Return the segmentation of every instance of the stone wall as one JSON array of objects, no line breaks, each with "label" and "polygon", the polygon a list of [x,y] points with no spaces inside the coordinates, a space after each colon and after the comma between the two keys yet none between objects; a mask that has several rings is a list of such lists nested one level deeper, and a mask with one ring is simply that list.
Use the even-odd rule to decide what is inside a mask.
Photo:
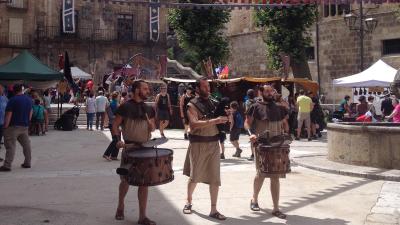
[{"label": "stone wall", "polygon": [[[320,76],[322,91],[327,93],[327,98],[331,100],[341,98],[346,94],[351,94],[352,90],[345,88],[332,88],[332,79],[338,78],[354,74],[359,72],[360,59],[359,36],[355,31],[350,31],[345,24],[342,16],[324,17],[320,20],[320,48],[319,52],[320,60]],[[262,32],[257,30],[253,23],[253,10],[233,10],[231,22],[227,25],[227,29],[226,33],[230,41],[232,52],[231,57],[229,61],[234,75],[239,76],[243,75],[268,76],[278,74],[274,71],[268,69],[268,60],[266,56],[266,47],[262,40]],[[396,4],[384,4],[370,11],[378,21],[378,26],[372,34],[366,34],[364,42],[364,70],[378,60],[381,59],[396,69],[400,67],[400,55],[382,55],[382,40],[400,38],[400,23],[397,19],[394,10],[398,8]],[[312,60],[309,64],[313,80],[318,81],[316,60]],[[313,41],[312,46],[316,47],[316,37],[315,26],[311,26],[311,32]],[[353,5],[352,8],[357,10],[357,5]],[[365,6],[370,8],[374,6]]]},{"label": "stone wall", "polygon": [[[166,19],[167,9],[160,9],[160,42],[156,43],[152,43],[148,41],[149,25],[149,8],[141,6],[113,4],[108,4],[104,2],[83,0],[75,0],[75,9],[78,15],[77,30],[81,30],[85,31],[92,29],[101,29],[107,36],[107,32],[112,33],[116,36],[117,24],[117,16],[122,14],[128,14],[133,16],[133,23],[134,31],[137,35],[138,42],[133,41],[121,43],[118,41],[93,41],[89,38],[85,39],[61,38],[51,38],[33,39],[33,42],[28,46],[20,47],[10,46],[0,47],[0,64],[5,63],[24,49],[27,49],[37,56],[45,63],[51,67],[57,69],[58,67],[58,55],[68,51],[71,63],[89,73],[95,72],[95,80],[99,81],[103,75],[113,70],[114,66],[125,64],[130,57],[136,54],[141,53],[147,58],[157,63],[157,55],[166,55],[166,41],[167,23]],[[43,27],[49,33],[58,33],[60,24],[61,1],[47,0],[26,0],[29,4],[26,10],[11,9],[4,4],[0,4],[0,34],[7,35],[9,30],[8,23],[8,19],[11,17],[23,18],[24,35],[30,35],[36,38],[37,26]],[[93,33],[88,33],[89,37]]]}]

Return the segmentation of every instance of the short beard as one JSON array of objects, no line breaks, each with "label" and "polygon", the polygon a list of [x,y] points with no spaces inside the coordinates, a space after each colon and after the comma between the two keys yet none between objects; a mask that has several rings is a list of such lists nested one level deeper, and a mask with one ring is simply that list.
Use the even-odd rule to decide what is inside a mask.
[{"label": "short beard", "polygon": [[263,100],[266,102],[270,103],[274,101],[274,100],[273,96],[263,96]]},{"label": "short beard", "polygon": [[209,97],[209,93],[205,92],[200,92],[199,95],[200,97],[205,99]]},{"label": "short beard", "polygon": [[141,100],[145,101],[148,97],[144,94],[140,92],[139,91],[139,96]]}]

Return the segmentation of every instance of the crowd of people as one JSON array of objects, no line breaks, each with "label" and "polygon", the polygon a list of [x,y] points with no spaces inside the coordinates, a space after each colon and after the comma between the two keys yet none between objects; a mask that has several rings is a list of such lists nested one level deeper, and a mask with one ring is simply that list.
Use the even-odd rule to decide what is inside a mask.
[{"label": "crowd of people", "polygon": [[391,96],[389,92],[385,91],[382,96],[378,95],[378,96],[369,95],[369,96],[362,95],[358,97],[358,103],[350,103],[350,96],[346,95],[341,101],[339,107],[338,114],[339,112],[338,118],[344,118],[350,120],[354,120],[360,122],[384,122],[382,121],[400,123],[400,109],[399,100],[395,96]]},{"label": "crowd of people", "polygon": [[[271,182],[271,195],[273,203],[272,215],[281,218],[287,217],[279,208],[280,179],[285,177],[285,172],[277,173],[269,173],[261,170],[260,154],[257,143],[261,142],[259,138],[267,132],[270,137],[282,136],[292,134],[297,141],[304,137],[309,141],[322,137],[321,132],[326,125],[324,113],[317,97],[314,93],[301,90],[286,99],[271,86],[261,85],[248,90],[243,104],[237,101],[230,100],[227,96],[220,96],[217,102],[211,97],[210,86],[207,79],[201,79],[193,86],[187,86],[179,99],[179,114],[184,125],[184,139],[188,140],[189,144],[182,174],[188,176],[186,203],[183,208],[184,215],[193,213],[192,197],[197,183],[209,184],[211,207],[209,217],[223,221],[227,218],[217,210],[217,201],[220,184],[220,160],[226,158],[224,143],[228,134],[235,151],[232,157],[241,157],[242,151],[239,140],[244,130],[249,136],[251,153],[249,160],[255,161],[256,172],[254,180],[252,197],[250,201],[250,210],[260,211],[258,196],[265,179],[269,178]],[[171,97],[168,93],[166,84],[160,85],[160,91],[155,97],[154,105],[145,104],[151,93],[148,83],[142,80],[135,80],[126,90],[113,88],[106,90],[100,86],[95,92],[90,85],[84,89],[77,103],[82,102],[85,106],[87,120],[86,129],[90,131],[96,130],[110,129],[112,140],[102,156],[108,161],[118,160],[119,149],[124,148],[121,155],[121,167],[125,167],[129,164],[128,153],[141,148],[143,143],[149,142],[152,133],[158,127],[161,136],[166,137],[165,131],[173,114]],[[14,158],[17,141],[22,145],[25,158],[21,168],[31,168],[31,151],[29,135],[45,134],[48,129],[48,119],[51,112],[51,89],[41,93],[30,89],[24,90],[23,85],[18,84],[13,86],[11,93],[4,93],[4,88],[0,85],[0,138],[4,136],[4,144],[6,148],[6,154],[3,166],[0,167],[1,172],[11,171]],[[375,120],[391,119],[395,122],[400,122],[400,101],[387,93],[377,106],[372,96],[360,96],[359,101],[354,110],[349,103],[350,97],[346,96],[340,104],[339,113],[353,115],[358,118],[369,115]],[[148,186],[138,186],[139,212],[139,224],[150,225],[157,224],[146,216],[148,192]],[[129,188],[128,176],[120,174],[119,195],[115,219],[124,220],[124,201]]]}]

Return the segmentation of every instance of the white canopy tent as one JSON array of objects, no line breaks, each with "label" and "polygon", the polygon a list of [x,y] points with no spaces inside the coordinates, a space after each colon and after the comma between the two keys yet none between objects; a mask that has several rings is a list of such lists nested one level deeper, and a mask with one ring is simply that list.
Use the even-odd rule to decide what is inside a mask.
[{"label": "white canopy tent", "polygon": [[[77,67],[71,67],[72,78],[75,79],[79,79],[86,80],[93,79],[91,75],[85,72],[79,68]],[[59,71],[63,73],[63,70]]]},{"label": "white canopy tent", "polygon": [[341,78],[335,79],[333,81],[333,86],[338,87],[348,87],[352,88],[353,87],[389,87],[394,80],[397,70],[392,67],[381,60],[379,60],[367,69],[357,74]]}]

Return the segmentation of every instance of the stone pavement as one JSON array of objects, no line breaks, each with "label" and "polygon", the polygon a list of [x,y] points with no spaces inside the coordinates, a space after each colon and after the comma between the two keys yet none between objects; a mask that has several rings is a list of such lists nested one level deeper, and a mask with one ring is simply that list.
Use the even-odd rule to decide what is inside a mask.
[{"label": "stone pavement", "polygon": [[392,170],[361,166],[348,165],[327,160],[327,153],[326,134],[320,141],[306,142],[298,141],[293,142],[291,146],[292,151],[297,152],[303,152],[302,149],[312,149],[313,151],[308,154],[300,155],[296,154],[292,155],[292,161],[296,164],[303,167],[319,171],[343,175],[378,180],[387,180],[383,185],[378,197],[378,200],[371,210],[365,221],[365,225],[389,225],[400,224],[400,182],[389,182],[392,181],[400,181],[400,170]]},{"label": "stone pavement", "polygon": [[384,182],[382,189],[377,202],[372,209],[370,214],[368,215],[366,220],[365,225],[393,225],[400,224],[400,183],[396,182]]},{"label": "stone pavement", "polygon": [[[235,151],[227,141],[226,160],[221,161],[221,172],[222,182],[218,206],[219,210],[229,218],[222,222],[208,218],[210,203],[207,185],[199,184],[195,192],[193,203],[195,212],[191,215],[183,215],[181,211],[185,201],[187,178],[181,174],[188,142],[184,140],[182,130],[169,130],[165,132],[170,141],[161,147],[174,149],[174,162],[175,180],[168,184],[150,188],[148,211],[148,216],[160,224],[166,225],[255,224],[326,225],[345,225],[349,224],[362,225],[373,216],[371,209],[382,206],[377,199],[382,196],[382,181],[325,173],[293,165],[291,173],[281,181],[281,209],[289,215],[285,221],[270,216],[272,204],[267,180],[260,194],[261,212],[253,212],[248,209],[252,193],[252,184],[255,171],[253,163],[243,158],[239,159],[230,157]],[[88,131],[81,129],[70,132],[50,131],[46,137],[31,137],[33,153],[32,169],[23,169],[18,166],[23,161],[22,150],[18,147],[12,173],[0,173],[0,225],[34,225],[51,224],[57,225],[136,224],[138,211],[135,186],[131,188],[126,199],[125,221],[115,221],[114,216],[117,200],[119,177],[114,173],[120,162],[107,162],[101,157],[110,139],[109,131]],[[291,155],[295,157],[324,154],[321,142],[294,142]],[[244,150],[243,156],[248,156],[250,152],[247,137],[242,135],[240,142]],[[4,149],[0,154],[4,157]],[[155,131],[155,136],[160,135]]]},{"label": "stone pavement", "polygon": [[297,164],[303,167],[320,171],[325,172],[358,177],[379,180],[400,181],[400,170],[396,170],[382,169],[370,167],[362,166],[357,166],[339,163],[327,160],[328,151],[327,147],[326,132],[323,136],[320,140],[311,142],[303,141],[296,141],[291,144],[291,150],[295,152],[300,152],[302,153],[307,152],[307,154],[292,154],[292,160]]}]

